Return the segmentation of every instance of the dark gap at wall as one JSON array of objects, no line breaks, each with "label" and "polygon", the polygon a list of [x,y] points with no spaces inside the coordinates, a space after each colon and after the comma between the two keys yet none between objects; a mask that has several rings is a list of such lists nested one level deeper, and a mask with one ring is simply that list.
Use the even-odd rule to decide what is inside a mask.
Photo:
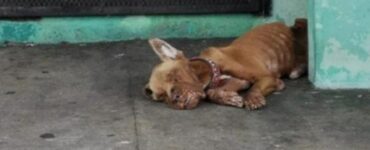
[{"label": "dark gap at wall", "polygon": [[18,17],[22,18],[29,17],[54,16],[98,16],[125,15],[152,15],[175,14],[206,14],[237,13],[245,13],[263,16],[266,16],[270,15],[272,5],[271,0],[0,0],[0,17]]}]

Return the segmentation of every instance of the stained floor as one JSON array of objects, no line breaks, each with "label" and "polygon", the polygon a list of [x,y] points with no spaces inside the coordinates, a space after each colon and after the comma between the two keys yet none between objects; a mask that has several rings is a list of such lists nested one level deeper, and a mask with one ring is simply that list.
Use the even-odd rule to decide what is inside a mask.
[{"label": "stained floor", "polygon": [[[180,111],[169,109],[163,104],[150,101],[142,93],[142,89],[147,80],[152,68],[159,60],[151,50],[146,41],[136,40],[124,42],[91,44],[29,45],[25,46],[11,45],[0,48],[0,150],[108,150],[112,149],[135,150],[230,150],[271,150],[275,149],[302,150],[346,150],[350,149],[363,150],[370,150],[370,91],[359,90],[337,91],[327,91],[315,90],[305,78],[293,81],[287,81],[287,90],[268,97],[268,107],[262,110],[252,112],[247,110],[204,103],[197,109],[189,111]],[[185,51],[188,56],[194,56],[202,49],[211,45],[221,45],[230,41],[229,39],[189,40],[183,39],[169,40],[174,46]]]}]

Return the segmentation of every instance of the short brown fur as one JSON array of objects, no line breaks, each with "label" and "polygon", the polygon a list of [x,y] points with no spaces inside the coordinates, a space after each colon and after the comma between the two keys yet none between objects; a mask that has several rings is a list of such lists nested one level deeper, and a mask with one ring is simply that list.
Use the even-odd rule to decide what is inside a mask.
[{"label": "short brown fur", "polygon": [[[258,26],[235,40],[229,45],[225,47],[211,47],[201,52],[199,57],[209,59],[215,62],[220,68],[223,74],[231,76],[232,77],[225,78],[223,86],[211,89],[205,89],[205,86],[209,84],[212,72],[206,63],[199,61],[191,61],[184,56],[182,52],[174,48],[167,43],[159,39],[151,39],[150,44],[163,62],[154,68],[149,82],[146,88],[147,93],[155,100],[164,101],[174,108],[181,109],[190,109],[194,108],[199,104],[200,100],[206,97],[210,100],[216,103],[238,107],[245,107],[251,109],[257,109],[266,105],[265,97],[274,91],[278,91],[284,89],[284,82],[280,79],[286,75],[293,79],[297,78],[306,72],[307,60],[307,22],[303,19],[297,20],[295,26],[289,27],[279,22]],[[246,97],[242,98],[237,92],[248,87],[252,85]]]}]

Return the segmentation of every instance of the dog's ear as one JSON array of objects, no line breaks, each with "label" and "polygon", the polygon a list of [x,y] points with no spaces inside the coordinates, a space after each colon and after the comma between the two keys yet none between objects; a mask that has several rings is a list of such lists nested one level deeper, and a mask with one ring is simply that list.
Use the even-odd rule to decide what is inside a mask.
[{"label": "dog's ear", "polygon": [[183,53],[172,46],[163,40],[156,38],[154,38],[149,40],[149,44],[150,44],[152,48],[155,52],[160,58],[163,61],[170,60],[174,60],[179,58],[183,56]]}]

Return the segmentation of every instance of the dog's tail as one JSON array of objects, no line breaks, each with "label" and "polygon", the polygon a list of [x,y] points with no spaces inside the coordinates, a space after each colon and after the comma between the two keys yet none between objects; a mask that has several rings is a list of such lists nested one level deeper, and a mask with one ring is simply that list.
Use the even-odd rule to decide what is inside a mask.
[{"label": "dog's tail", "polygon": [[295,23],[293,27],[292,28],[293,31],[302,30],[307,30],[307,25],[308,27],[307,23],[307,19],[305,18],[299,18],[295,20]]},{"label": "dog's tail", "polygon": [[308,53],[308,30],[307,19],[301,18],[300,19],[296,19],[295,22],[294,26],[291,27],[291,29],[294,35],[294,49],[297,57],[300,58],[305,59],[302,61],[307,61]]},{"label": "dog's tail", "polygon": [[308,58],[308,26],[307,19],[301,18],[297,19],[296,18],[294,26],[291,27],[292,32],[294,35],[294,48],[296,60],[296,68],[300,73],[298,74],[301,74],[305,72],[307,72]]}]

